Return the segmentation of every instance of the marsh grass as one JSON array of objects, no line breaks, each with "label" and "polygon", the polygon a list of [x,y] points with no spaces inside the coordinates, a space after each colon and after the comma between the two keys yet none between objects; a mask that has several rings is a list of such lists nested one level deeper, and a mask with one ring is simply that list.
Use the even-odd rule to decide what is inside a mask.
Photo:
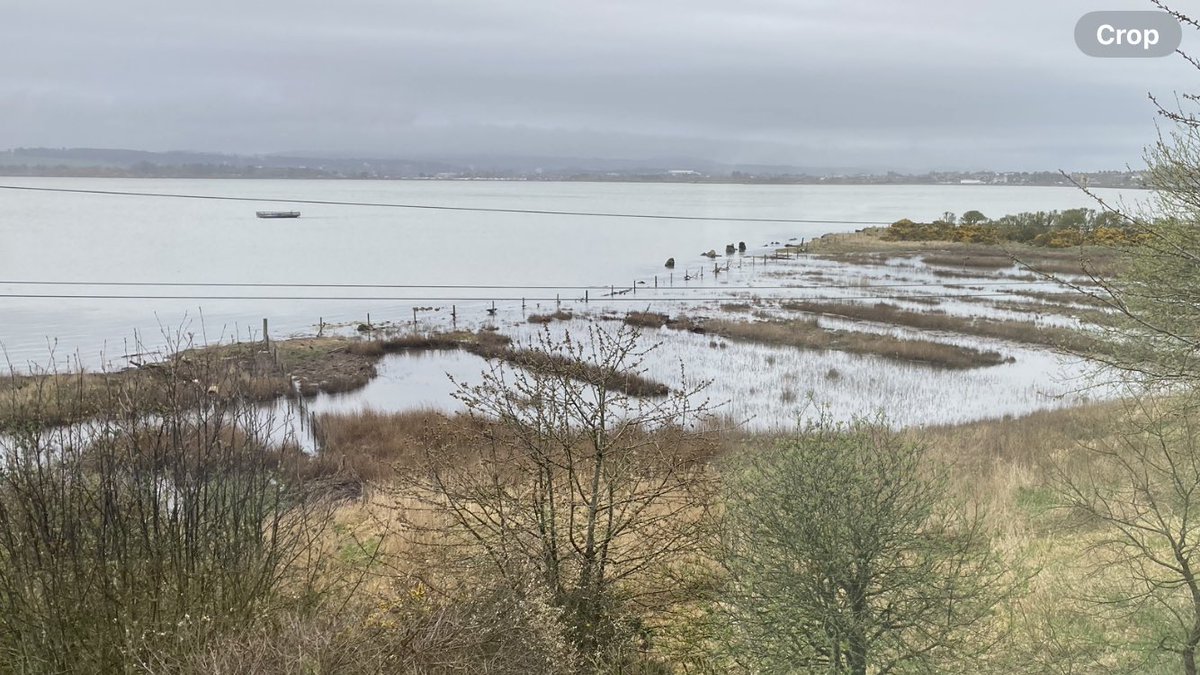
[{"label": "marsh grass", "polygon": [[860,332],[823,329],[815,319],[774,320],[743,322],[710,319],[698,324],[698,330],[730,340],[769,345],[821,350],[833,350],[952,369],[964,369],[997,365],[1007,361],[1000,353],[923,340],[908,340],[888,335]]},{"label": "marsh grass", "polygon": [[292,391],[291,380],[280,372],[269,352],[243,349],[233,352],[206,349],[186,351],[139,368],[108,372],[60,372],[45,370],[27,374],[19,374],[11,370],[7,376],[0,376],[0,432],[19,429],[40,428],[76,423],[102,415],[119,402],[123,409],[148,413],[164,407],[186,403],[192,405],[211,400],[228,400],[233,397],[258,402],[276,399]]},{"label": "marsh grass", "polygon": [[1010,290],[1004,292],[1039,300],[1049,303],[1087,305],[1099,308],[1106,308],[1112,306],[1101,298],[1093,297],[1083,292],[1055,292],[1028,290]]},{"label": "marsh grass", "polygon": [[625,324],[637,328],[645,328],[658,329],[663,327],[694,332],[703,332],[698,321],[684,315],[677,315],[672,318],[669,314],[646,311],[628,312],[622,319]]},{"label": "marsh grass", "polygon": [[928,330],[944,331],[1050,347],[1074,353],[1090,353],[1104,348],[1102,341],[1081,331],[1058,327],[1041,326],[1029,321],[1012,321],[952,315],[941,311],[912,311],[887,303],[866,304],[793,301],[781,304],[783,309],[813,314],[821,314]]},{"label": "marsh grass", "polygon": [[575,317],[572,312],[564,310],[558,310],[554,312],[546,314],[530,314],[527,318],[527,323],[540,324],[546,324],[555,321],[567,321],[571,320]]}]

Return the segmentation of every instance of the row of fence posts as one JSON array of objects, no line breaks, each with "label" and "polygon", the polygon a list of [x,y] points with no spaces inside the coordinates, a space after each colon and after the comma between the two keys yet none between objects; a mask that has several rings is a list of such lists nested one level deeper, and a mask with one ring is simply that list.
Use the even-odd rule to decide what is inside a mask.
[{"label": "row of fence posts", "polygon": [[[304,396],[297,390],[293,390],[296,395],[289,397],[296,410],[301,423],[299,431],[304,432],[306,427],[318,451],[323,450],[326,446],[327,439],[316,414],[310,411]],[[269,333],[269,320],[265,316],[262,321],[262,342],[278,374],[284,377],[289,375],[280,360],[277,345],[272,345]],[[322,333],[325,325],[322,316],[319,320],[319,327],[318,336]],[[293,388],[297,385],[290,383]]]},{"label": "row of fence posts", "polygon": [[[785,248],[782,253],[778,250],[771,254],[762,254],[762,264],[765,266],[768,259],[791,259],[791,252]],[[263,341],[265,345],[270,346],[268,319],[263,317]],[[365,325],[369,340],[374,338],[374,328],[368,311]],[[621,294],[630,293],[636,296],[638,284],[645,284],[635,279],[629,288],[621,290]],[[695,278],[704,279],[705,272],[701,266],[695,276],[685,271],[685,282]],[[418,307],[412,307],[412,325],[415,331],[419,324]],[[457,330],[457,306],[452,304],[450,314],[453,328]],[[666,281],[667,287],[674,287],[674,271],[668,274]],[[323,335],[325,324],[322,316],[319,320],[318,337]],[[654,290],[660,289],[659,275],[654,275],[652,281]],[[590,302],[590,291],[585,288],[582,300],[585,304]],[[561,308],[561,293],[556,293],[555,303],[556,309]],[[498,311],[493,300],[487,314],[494,315]],[[523,312],[527,310],[527,298],[521,297],[521,308]],[[614,285],[610,285],[609,297],[614,297],[618,294]],[[752,266],[756,266],[759,256],[749,256]],[[731,263],[728,260],[722,271],[728,272],[731,268]],[[723,268],[714,263],[714,273],[719,273]],[[739,258],[739,268],[743,267],[745,255]]]},{"label": "row of fence posts", "polygon": [[[296,395],[294,399],[302,417],[307,420],[314,441],[318,448],[323,448],[325,442],[316,414],[309,411],[303,396]],[[269,321],[265,316],[262,320],[262,341],[278,371],[283,375],[287,375],[278,358],[278,349],[272,347],[269,331]],[[767,264],[768,259],[783,259],[788,260],[792,259],[791,245],[761,256],[763,266]],[[368,311],[365,325],[368,338],[374,340],[374,328]],[[450,315],[453,329],[457,331],[457,306],[452,303]],[[688,281],[694,278],[704,279],[705,270],[702,266],[695,277],[685,270],[684,280]],[[419,324],[418,307],[412,307],[412,326],[415,331]],[[636,295],[639,282],[635,279],[628,290],[622,289],[621,294],[629,293]],[[668,287],[674,287],[674,271],[668,274],[666,281]],[[325,326],[324,319],[319,317],[318,337],[322,336]],[[590,302],[590,290],[585,288],[582,301],[586,304]],[[492,317],[498,312],[494,300],[487,312]],[[657,290],[660,286],[659,275],[653,275],[653,288]],[[556,293],[555,301],[556,309],[561,309],[561,293]],[[609,297],[615,297],[617,293],[615,285],[610,285]],[[526,298],[521,297],[521,312],[527,311]],[[750,257],[752,267],[756,266],[759,255]],[[797,248],[797,253],[804,252],[806,248],[803,241]],[[724,271],[729,272],[731,263],[727,259]],[[739,268],[743,267],[745,255],[739,258]],[[721,271],[720,266],[714,262],[714,273]]]}]

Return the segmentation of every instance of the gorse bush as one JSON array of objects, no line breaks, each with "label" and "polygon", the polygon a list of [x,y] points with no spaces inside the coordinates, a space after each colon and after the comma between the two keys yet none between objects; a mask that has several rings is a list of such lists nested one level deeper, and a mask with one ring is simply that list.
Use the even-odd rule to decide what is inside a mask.
[{"label": "gorse bush", "polygon": [[[18,672],[128,672],[192,649],[223,633],[246,629],[281,601],[304,603],[311,568],[305,559],[328,517],[328,506],[312,486],[289,475],[271,441],[273,420],[237,393],[234,381],[213,381],[221,396],[195,397],[195,388],[209,386],[208,381],[181,377],[169,366],[162,366],[156,385],[166,392],[156,412],[148,415],[125,404],[138,400],[139,379],[109,389],[100,413],[84,423],[48,429],[25,428],[0,439],[0,660]],[[69,400],[70,390],[44,391],[44,395]],[[69,386],[69,380],[49,379],[50,387]]]},{"label": "gorse bush", "polygon": [[1057,248],[1090,244],[1105,246],[1135,244],[1145,240],[1140,231],[1125,217],[1114,212],[1080,208],[1061,211],[1026,212],[1008,215],[990,221],[974,210],[958,220],[951,213],[929,223],[919,223],[906,219],[898,221],[884,229],[884,239],[900,241],[939,241],[988,244],[1010,242]]}]

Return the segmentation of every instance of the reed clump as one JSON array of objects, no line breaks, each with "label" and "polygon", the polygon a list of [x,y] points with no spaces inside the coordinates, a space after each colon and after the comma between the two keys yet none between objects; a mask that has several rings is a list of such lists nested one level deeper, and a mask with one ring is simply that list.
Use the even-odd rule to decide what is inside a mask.
[{"label": "reed clump", "polygon": [[564,310],[558,310],[552,313],[542,314],[530,314],[527,318],[527,323],[540,324],[546,324],[555,321],[570,321],[575,317],[572,312]]},{"label": "reed clump", "polygon": [[678,315],[672,318],[669,314],[646,311],[637,311],[627,313],[622,320],[626,325],[637,328],[643,328],[658,329],[663,327],[694,332],[703,332],[701,325],[698,321],[684,315]]}]

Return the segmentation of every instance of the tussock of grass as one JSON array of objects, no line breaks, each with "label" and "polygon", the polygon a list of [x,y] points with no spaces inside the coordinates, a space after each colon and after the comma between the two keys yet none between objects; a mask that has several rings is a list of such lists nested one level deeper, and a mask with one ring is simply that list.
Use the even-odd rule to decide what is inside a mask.
[{"label": "tussock of grass", "polygon": [[681,315],[671,318],[668,314],[645,311],[628,312],[623,319],[625,324],[635,327],[657,329],[666,326],[675,329],[702,332],[699,328],[699,324],[688,317]]},{"label": "tussock of grass", "polygon": [[955,316],[939,311],[916,311],[906,310],[888,303],[866,304],[795,301],[781,305],[786,310],[829,315],[929,330],[952,332],[1057,348],[1075,352],[1093,351],[1101,348],[1101,342],[1095,338],[1079,331],[1057,327],[1041,326],[1025,321],[1006,321],[976,317]]},{"label": "tussock of grass", "polygon": [[575,317],[572,312],[564,310],[557,310],[556,312],[547,314],[530,314],[527,318],[527,323],[542,324],[546,324],[555,321],[567,321],[571,320]]},{"label": "tussock of grass", "polygon": [[509,349],[495,356],[512,364],[532,371],[555,374],[560,374],[575,380],[603,386],[609,390],[618,391],[632,396],[651,397],[666,396],[671,391],[667,385],[635,373],[615,372],[590,362],[577,360],[535,349]]},{"label": "tussock of grass", "polygon": [[636,311],[627,313],[624,319],[624,323],[631,326],[642,328],[650,328],[657,329],[666,325],[669,320],[669,315],[660,313]]},{"label": "tussock of grass", "polygon": [[808,349],[835,350],[953,369],[963,369],[996,365],[1006,362],[1005,356],[993,351],[983,351],[965,347],[921,340],[907,340],[887,335],[845,331],[826,330],[820,327],[815,319],[742,322],[709,320],[702,323],[705,331],[728,339]]}]

